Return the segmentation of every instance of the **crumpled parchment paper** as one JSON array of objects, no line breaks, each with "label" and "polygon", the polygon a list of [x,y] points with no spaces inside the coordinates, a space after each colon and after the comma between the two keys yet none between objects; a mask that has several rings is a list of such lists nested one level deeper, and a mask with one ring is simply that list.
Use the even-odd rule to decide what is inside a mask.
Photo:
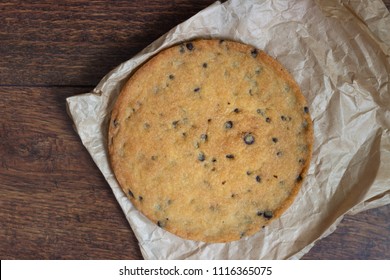
[{"label": "crumpled parchment paper", "polygon": [[[390,15],[381,0],[367,1],[324,1],[302,0],[287,1],[233,0],[223,3],[217,2],[171,30],[134,57],[107,74],[92,92],[67,98],[68,110],[83,143],[110,185],[136,236],[145,259],[298,259],[308,252],[317,240],[332,233],[345,214],[351,214],[390,203],[390,37]],[[112,107],[124,83],[135,68],[162,49],[177,43],[199,37],[232,39],[253,45],[279,60],[292,74],[300,86],[307,100],[314,123],[314,138],[313,156],[307,177],[294,203],[281,217],[263,230],[254,235],[235,242],[214,244],[184,240],[159,228],[137,211],[123,193],[110,169],[107,154],[107,125]]]}]

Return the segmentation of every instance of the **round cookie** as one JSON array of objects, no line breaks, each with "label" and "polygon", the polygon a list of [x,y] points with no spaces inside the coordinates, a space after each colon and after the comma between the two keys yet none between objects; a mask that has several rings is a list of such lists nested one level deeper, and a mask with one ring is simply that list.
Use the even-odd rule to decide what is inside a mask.
[{"label": "round cookie", "polygon": [[200,39],[171,47],[162,51],[145,63],[129,78],[115,104],[111,117],[108,136],[108,146],[111,165],[118,182],[135,207],[157,225],[182,238],[208,242],[229,242],[254,234],[285,211],[297,195],[310,162],[313,139],[312,123],[306,102],[297,84],[286,70],[274,59],[254,47],[236,42],[224,40],[204,40]]}]

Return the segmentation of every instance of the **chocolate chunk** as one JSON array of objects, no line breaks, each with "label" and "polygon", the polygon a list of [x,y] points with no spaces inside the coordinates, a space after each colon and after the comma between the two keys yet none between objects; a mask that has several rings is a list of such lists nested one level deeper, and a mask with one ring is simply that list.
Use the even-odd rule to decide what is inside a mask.
[{"label": "chocolate chunk", "polygon": [[114,118],[113,123],[114,127],[116,127],[120,124],[119,123],[116,118],[115,120]]},{"label": "chocolate chunk", "polygon": [[173,121],[172,124],[173,128],[176,128],[179,122],[179,120],[175,120],[177,121]]},{"label": "chocolate chunk", "polygon": [[252,145],[255,141],[255,139],[253,135],[249,133],[245,135],[244,138],[244,142],[248,145]]},{"label": "chocolate chunk", "polygon": [[261,115],[264,116],[265,114],[263,110],[261,109],[257,109],[256,112]]},{"label": "chocolate chunk", "polygon": [[251,50],[251,56],[255,58],[256,58],[258,54],[258,50],[254,48],[254,49]]},{"label": "chocolate chunk", "polygon": [[192,43],[190,42],[188,43],[186,43],[186,48],[191,51],[195,48],[194,47]]},{"label": "chocolate chunk", "polygon": [[198,155],[198,160],[200,161],[204,161],[205,159],[205,154],[202,152],[201,151]]},{"label": "chocolate chunk", "polygon": [[273,212],[269,210],[267,211],[265,211],[264,214],[263,214],[266,219],[271,219],[273,216]]},{"label": "chocolate chunk", "polygon": [[231,121],[227,121],[227,123],[226,121],[224,125],[225,129],[231,129],[233,126],[233,122]]},{"label": "chocolate chunk", "polygon": [[161,228],[165,227],[165,221],[157,221],[157,226],[159,226]]}]

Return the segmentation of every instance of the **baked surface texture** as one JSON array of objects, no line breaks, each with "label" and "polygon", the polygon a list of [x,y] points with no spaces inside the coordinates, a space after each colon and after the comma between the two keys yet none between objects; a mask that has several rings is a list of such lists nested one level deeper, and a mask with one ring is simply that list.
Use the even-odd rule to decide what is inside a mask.
[{"label": "baked surface texture", "polygon": [[108,132],[108,146],[111,165],[118,182],[135,207],[148,218],[162,228],[185,239],[209,242],[228,242],[252,235],[278,217],[291,205],[299,190],[310,162],[313,139],[312,123],[306,102],[298,86],[289,73],[274,59],[254,47],[236,42],[224,40],[204,40],[200,39],[174,46],[162,51],[141,66],[129,79],[123,88],[113,108]]}]

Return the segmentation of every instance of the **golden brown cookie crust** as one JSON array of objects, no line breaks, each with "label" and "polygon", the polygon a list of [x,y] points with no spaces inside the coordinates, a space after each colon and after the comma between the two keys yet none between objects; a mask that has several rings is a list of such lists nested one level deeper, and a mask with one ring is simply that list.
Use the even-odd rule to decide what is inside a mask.
[{"label": "golden brown cookie crust", "polygon": [[148,61],[133,74],[123,88],[112,112],[109,128],[108,145],[111,166],[120,185],[135,207],[157,225],[183,238],[208,242],[228,242],[252,235],[273,220],[279,217],[292,203],[298,192],[310,162],[313,139],[312,123],[305,100],[298,86],[289,73],[274,59],[254,47],[233,41],[200,39],[171,47],[162,51]]}]

